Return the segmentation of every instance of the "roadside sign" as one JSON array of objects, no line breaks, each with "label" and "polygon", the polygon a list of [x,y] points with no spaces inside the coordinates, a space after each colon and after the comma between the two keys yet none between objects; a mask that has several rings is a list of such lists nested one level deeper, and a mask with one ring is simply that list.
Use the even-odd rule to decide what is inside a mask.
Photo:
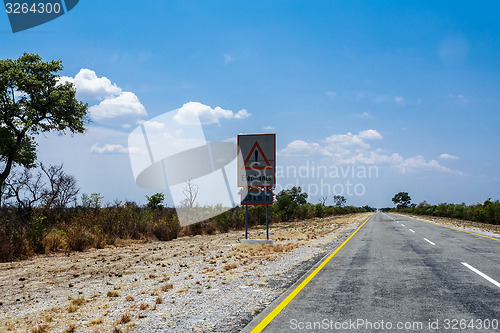
[{"label": "roadside sign", "polygon": [[241,192],[241,205],[271,205],[273,202],[273,192],[270,190],[264,190],[252,189],[248,191],[245,191],[247,190]]},{"label": "roadside sign", "polygon": [[275,163],[276,151],[276,138],[275,134],[252,134],[250,135],[238,135],[238,186],[243,187],[273,187],[276,183],[276,167]]}]

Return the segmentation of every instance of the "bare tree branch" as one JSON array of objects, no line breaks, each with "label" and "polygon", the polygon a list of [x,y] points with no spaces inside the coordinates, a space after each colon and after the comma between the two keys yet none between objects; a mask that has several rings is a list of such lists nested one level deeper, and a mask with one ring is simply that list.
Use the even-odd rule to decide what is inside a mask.
[{"label": "bare tree branch", "polygon": [[183,193],[185,197],[185,198],[182,202],[182,206],[192,208],[196,205],[196,199],[198,195],[199,189],[197,185],[192,183],[192,179],[188,179],[190,180],[185,181],[186,185],[183,189]]}]

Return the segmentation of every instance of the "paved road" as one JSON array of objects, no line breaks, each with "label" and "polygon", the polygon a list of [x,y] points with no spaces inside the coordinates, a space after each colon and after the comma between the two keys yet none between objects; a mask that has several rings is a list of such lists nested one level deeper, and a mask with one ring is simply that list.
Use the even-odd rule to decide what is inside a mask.
[{"label": "paved road", "polygon": [[[376,213],[266,327],[262,332],[293,332],[297,331],[316,332],[330,331],[349,332],[464,332],[500,332],[500,328],[485,330],[488,320],[500,320],[500,245],[500,241],[445,228],[432,224],[392,214]],[[266,316],[271,308],[260,316],[259,321]],[[254,326],[258,321],[249,324]]]}]

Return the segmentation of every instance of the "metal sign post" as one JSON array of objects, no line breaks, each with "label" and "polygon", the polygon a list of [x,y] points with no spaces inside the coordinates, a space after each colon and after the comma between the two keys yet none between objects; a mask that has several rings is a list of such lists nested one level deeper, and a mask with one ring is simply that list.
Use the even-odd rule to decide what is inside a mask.
[{"label": "metal sign post", "polygon": [[248,207],[246,204],[245,209],[245,239],[248,239]]},{"label": "metal sign post", "polygon": [[269,240],[269,219],[268,215],[269,211],[269,207],[267,204],[266,209],[266,239]]}]

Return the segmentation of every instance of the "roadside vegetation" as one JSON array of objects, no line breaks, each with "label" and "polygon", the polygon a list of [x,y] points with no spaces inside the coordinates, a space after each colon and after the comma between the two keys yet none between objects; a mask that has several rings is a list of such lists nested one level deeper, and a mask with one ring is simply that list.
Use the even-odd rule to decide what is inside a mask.
[{"label": "roadside vegetation", "polygon": [[[37,254],[61,251],[80,251],[92,248],[100,248],[121,243],[125,240],[148,241],[153,240],[168,241],[181,236],[222,233],[243,229],[245,224],[245,208],[240,206],[229,210],[207,220],[181,228],[174,208],[163,206],[164,195],[160,193],[149,196],[147,204],[140,206],[133,202],[119,202],[103,204],[101,195],[97,193],[81,196],[81,204],[76,205],[76,197],[71,198],[72,208],[48,203],[47,198],[54,198],[50,202],[59,202],[56,195],[50,192],[51,185],[38,189],[46,194],[36,201],[30,196],[28,191],[18,196],[21,201],[17,202],[17,197],[8,192],[11,203],[0,209],[0,261],[8,261]],[[369,207],[359,207],[339,205],[328,205],[324,202],[313,204],[306,201],[307,194],[295,187],[278,193],[274,204],[269,206],[269,217],[270,223],[286,221],[298,221],[312,218],[363,212],[374,210]],[[249,227],[265,224],[266,206],[249,206]],[[223,207],[210,207],[210,209],[220,209]]]},{"label": "roadside vegetation", "polygon": [[411,197],[405,192],[400,192],[394,196],[393,201],[397,206],[397,208],[392,210],[399,212],[420,215],[453,218],[496,225],[500,225],[500,200],[493,201],[490,197],[482,203],[478,203],[470,205],[466,205],[465,203],[455,204],[443,203],[436,205],[432,205],[425,201],[421,202],[418,204],[411,203]]}]

